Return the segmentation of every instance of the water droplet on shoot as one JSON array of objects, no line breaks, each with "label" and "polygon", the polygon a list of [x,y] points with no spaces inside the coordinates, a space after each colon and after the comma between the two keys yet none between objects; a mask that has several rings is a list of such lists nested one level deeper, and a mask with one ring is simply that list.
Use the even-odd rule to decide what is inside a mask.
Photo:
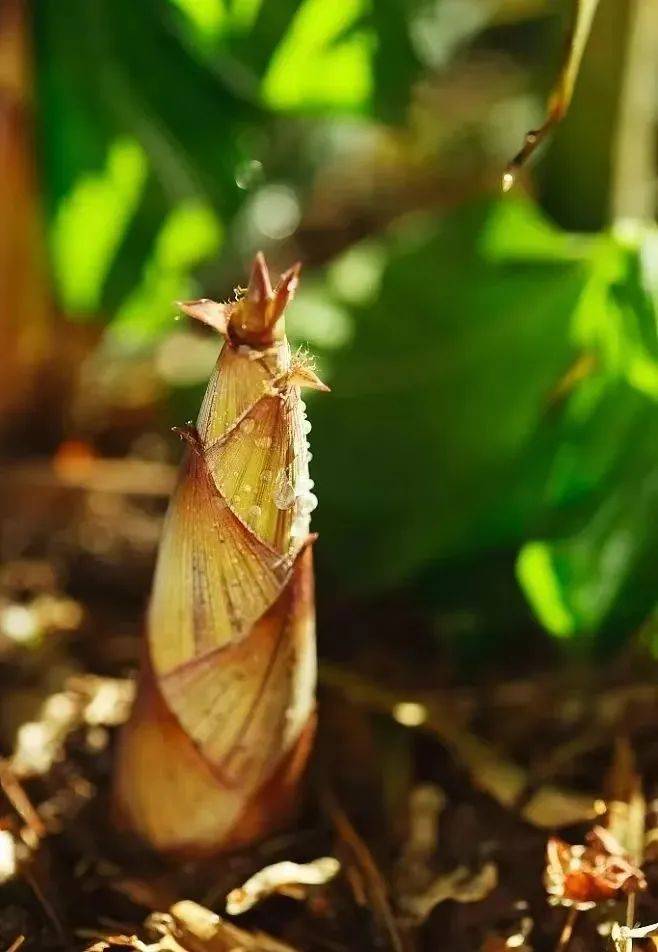
[{"label": "water droplet on shoot", "polygon": [[293,521],[291,528],[291,537],[296,540],[305,538],[308,533],[308,517],[304,514],[298,514]]},{"label": "water droplet on shoot", "polygon": [[300,511],[309,514],[317,508],[318,500],[314,493],[309,492],[299,498],[299,505]]},{"label": "water droplet on shoot", "polygon": [[287,510],[293,505],[295,498],[295,493],[294,488],[290,482],[285,478],[278,487],[274,495],[275,504],[279,510]]}]

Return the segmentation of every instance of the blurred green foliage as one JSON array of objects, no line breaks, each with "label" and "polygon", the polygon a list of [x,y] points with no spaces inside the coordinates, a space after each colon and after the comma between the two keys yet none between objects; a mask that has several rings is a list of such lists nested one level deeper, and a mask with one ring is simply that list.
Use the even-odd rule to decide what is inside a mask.
[{"label": "blurred green foliage", "polygon": [[[411,583],[456,561],[465,567],[464,590],[478,603],[477,580],[468,576],[468,564],[511,553],[528,607],[546,630],[560,638],[623,638],[653,610],[658,579],[652,556],[658,537],[658,340],[656,332],[658,245],[654,229],[638,225],[579,235],[558,229],[529,197],[480,197],[538,116],[547,82],[540,64],[554,64],[562,22],[543,3],[518,0],[508,6],[463,0],[139,0],[41,0],[35,18],[42,168],[52,268],[61,305],[72,318],[107,322],[115,355],[152,354],[180,408],[213,357],[173,324],[172,300],[198,294],[227,294],[259,246],[283,266],[299,255],[322,264],[308,271],[288,321],[293,338],[315,352],[334,393],[313,399],[314,474],[321,502],[315,523],[322,536],[322,562],[341,590],[380,591]],[[607,198],[589,189],[588,216],[600,214]],[[188,347],[192,369],[171,370],[172,360]],[[553,193],[561,170],[548,157],[548,178]],[[587,158],[572,176],[587,178]]]},{"label": "blurred green foliage", "polygon": [[427,561],[513,547],[518,550],[517,576],[537,617],[548,630],[560,637],[593,632],[622,618],[640,621],[656,597],[637,574],[651,554],[658,485],[656,451],[658,347],[654,290],[657,234],[651,229],[592,236],[569,235],[552,227],[530,203],[510,199],[465,207],[443,220],[409,224],[379,249],[383,270],[368,303],[358,306],[340,299],[340,286],[326,290],[353,316],[355,340],[333,360],[331,400],[316,400],[313,409],[318,460],[315,466],[324,504],[317,520],[329,553],[336,553],[336,572],[346,551],[350,553],[349,584],[381,587],[415,577]]}]

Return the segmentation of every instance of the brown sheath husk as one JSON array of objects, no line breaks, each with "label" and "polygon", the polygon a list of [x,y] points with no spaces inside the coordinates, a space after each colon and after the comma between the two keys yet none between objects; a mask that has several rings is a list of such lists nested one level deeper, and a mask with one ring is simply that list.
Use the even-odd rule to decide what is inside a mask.
[{"label": "brown sheath husk", "polygon": [[179,431],[188,444],[163,531],[147,621],[147,644],[135,708],[119,742],[114,804],[120,822],[160,851],[204,855],[244,845],[283,825],[294,812],[314,730],[315,638],[312,555],[309,516],[315,502],[308,473],[308,429],[299,384],[325,389],[303,358],[292,357],[283,326],[283,311],[296,285],[297,268],[287,273],[273,291],[262,256],[257,257],[245,298],[227,306],[204,300],[181,305],[186,312],[217,328],[227,338],[205,395],[197,425]]}]

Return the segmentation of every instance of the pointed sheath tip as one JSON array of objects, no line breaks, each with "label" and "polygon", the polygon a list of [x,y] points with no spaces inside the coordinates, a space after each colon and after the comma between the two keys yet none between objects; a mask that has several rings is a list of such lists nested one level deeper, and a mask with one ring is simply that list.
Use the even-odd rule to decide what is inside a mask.
[{"label": "pointed sheath tip", "polygon": [[297,289],[302,264],[298,261],[290,268],[282,274],[274,292],[274,304],[272,316],[275,321],[281,316],[285,309],[292,299]]},{"label": "pointed sheath tip", "polygon": [[272,289],[267,265],[263,253],[259,251],[256,255],[253,263],[248,287],[246,296],[247,300],[256,303],[266,303],[272,298]]},{"label": "pointed sheath tip", "polygon": [[179,309],[188,316],[200,321],[212,327],[220,333],[225,336],[227,332],[227,309],[225,305],[207,298],[196,299],[198,300],[186,301],[178,301],[174,302]]},{"label": "pointed sheath tip", "polygon": [[294,294],[297,288],[302,265],[301,261],[298,261],[282,274],[276,288],[276,298],[285,295],[286,302],[290,300]]},{"label": "pointed sheath tip", "polygon": [[305,365],[301,363],[292,368],[288,379],[291,384],[298,386],[316,390],[322,392],[330,392],[331,388],[322,381],[311,367]]}]

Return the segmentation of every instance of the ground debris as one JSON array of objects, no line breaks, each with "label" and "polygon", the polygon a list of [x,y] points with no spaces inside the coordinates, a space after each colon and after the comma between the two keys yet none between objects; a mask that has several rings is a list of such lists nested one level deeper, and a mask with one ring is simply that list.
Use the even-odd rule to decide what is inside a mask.
[{"label": "ground debris", "polygon": [[17,844],[15,839],[9,831],[5,830],[0,830],[0,885],[8,881],[16,874],[18,862],[17,859]]},{"label": "ground debris", "polygon": [[409,807],[409,834],[401,854],[394,881],[396,904],[404,916],[416,924],[422,923],[437,905],[448,900],[464,903],[480,902],[495,889],[498,883],[498,871],[495,862],[485,862],[476,874],[464,865],[440,874],[436,874],[436,863],[439,852],[439,819],[446,802],[445,795],[436,785],[425,784],[416,787],[411,793]]},{"label": "ground debris", "polygon": [[[651,923],[658,920],[658,749],[652,741],[658,709],[658,689],[645,682],[607,684],[588,695],[574,680],[564,686],[541,678],[492,685],[490,692],[467,686],[443,690],[391,688],[365,664],[350,670],[329,668],[327,693],[345,699],[332,724],[349,738],[349,744],[319,744],[320,756],[330,750],[337,768],[319,772],[318,794],[302,824],[234,857],[180,863],[145,855],[135,843],[121,841],[107,818],[114,730],[127,717],[134,692],[131,680],[84,674],[91,658],[75,656],[83,640],[70,639],[56,657],[60,669],[41,677],[39,652],[21,672],[19,684],[11,667],[0,668],[9,705],[16,690],[17,713],[7,718],[4,750],[11,752],[1,763],[6,806],[0,829],[1,918],[0,949],[92,952],[353,952],[418,952],[423,948],[460,952],[581,952],[627,951],[652,948]],[[98,662],[102,671],[123,674],[126,661]],[[629,741],[617,741],[613,769],[607,770],[615,737],[628,735]],[[267,896],[282,896],[304,900],[260,902]],[[547,825],[561,833],[547,844]],[[133,657],[123,649],[107,658]],[[651,798],[645,807],[641,778]],[[244,913],[239,927],[229,916]],[[564,824],[588,822],[562,832]],[[546,885],[541,881],[547,853]]]},{"label": "ground debris", "polygon": [[[594,797],[546,783],[533,789],[531,772],[507,757],[493,746],[462,727],[456,718],[451,717],[449,708],[439,706],[428,697],[420,697],[412,703],[419,716],[408,725],[431,734],[467,769],[474,784],[491,796],[506,809],[518,809],[523,818],[539,828],[548,829],[593,820],[598,813]],[[326,665],[321,668],[321,680],[355,703],[360,704],[371,710],[389,714],[397,720],[401,701],[396,692],[339,667]]]},{"label": "ground debris", "polygon": [[173,905],[168,913],[152,913],[144,924],[144,931],[148,938],[148,942],[135,935],[125,935],[107,934],[86,948],[84,952],[110,952],[123,949],[138,952],[297,952],[293,947],[274,938],[263,932],[248,932],[226,921],[203,906],[188,900],[182,900]]},{"label": "ground debris", "polygon": [[571,845],[556,837],[550,837],[547,846],[546,889],[555,902],[567,906],[573,905],[582,910],[592,908],[598,903],[631,894],[646,889],[646,880],[641,869],[632,862],[629,856],[613,835],[603,827],[597,826],[587,836],[585,845]]},{"label": "ground debris", "polygon": [[356,903],[370,909],[382,938],[394,952],[402,952],[404,947],[399,928],[390,903],[388,884],[382,875],[370,850],[332,794],[326,790],[324,798],[324,804],[335,831],[337,839],[337,848]]},{"label": "ground debris", "polygon": [[255,874],[241,886],[232,890],[226,899],[226,911],[231,915],[237,915],[245,912],[266,897],[274,893],[302,899],[306,897],[309,886],[323,885],[337,875],[340,869],[340,863],[334,857],[322,857],[306,864],[284,861],[266,867]]},{"label": "ground debris", "polygon": [[394,886],[398,904],[404,909],[407,900],[423,892],[430,884],[436,873],[435,862],[438,844],[439,820],[446,801],[444,792],[435,784],[420,784],[412,789],[409,798],[408,834],[401,851],[394,877]]},{"label": "ground debris", "polygon": [[462,866],[448,873],[437,877],[424,892],[414,896],[405,897],[403,909],[418,922],[423,922],[438,904],[450,900],[462,903],[482,902],[498,885],[498,868],[493,862],[487,862],[474,874],[466,867]]},{"label": "ground debris", "polygon": [[610,935],[616,952],[632,952],[634,939],[655,939],[658,934],[658,923],[654,923],[646,926],[630,927],[624,926],[614,923]]},{"label": "ground debris", "polygon": [[45,775],[63,755],[65,744],[70,735],[81,727],[117,726],[128,717],[134,694],[134,684],[131,680],[106,678],[89,675],[77,675],[68,680],[64,690],[48,697],[42,706],[38,720],[24,723],[19,729],[13,754],[10,761],[14,773],[19,779]]}]

